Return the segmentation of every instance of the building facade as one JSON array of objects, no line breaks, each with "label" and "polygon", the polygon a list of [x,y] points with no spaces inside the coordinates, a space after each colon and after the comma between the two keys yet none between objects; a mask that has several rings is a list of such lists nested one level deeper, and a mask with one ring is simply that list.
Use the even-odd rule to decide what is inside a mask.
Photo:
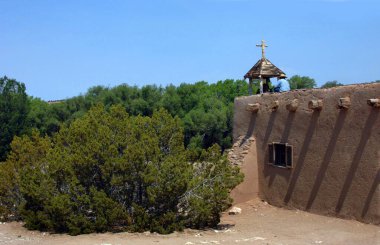
[{"label": "building facade", "polygon": [[246,176],[245,181],[232,192],[235,202],[241,202],[257,196],[275,206],[305,210],[315,213],[359,220],[367,223],[380,224],[380,101],[380,83],[371,83],[338,87],[327,89],[313,89],[240,97],[235,99],[233,133],[235,146],[229,156],[236,164],[240,165]]}]

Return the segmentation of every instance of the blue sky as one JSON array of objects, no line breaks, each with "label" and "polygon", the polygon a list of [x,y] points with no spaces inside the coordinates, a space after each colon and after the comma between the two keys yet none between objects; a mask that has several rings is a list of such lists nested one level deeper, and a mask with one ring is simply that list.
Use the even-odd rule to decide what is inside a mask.
[{"label": "blue sky", "polygon": [[85,93],[88,88],[95,85],[115,86],[121,83],[142,86],[146,84],[165,85],[169,84],[192,83],[202,80],[213,82],[229,78],[241,79],[261,56],[260,49],[255,46],[262,39],[268,40],[267,58],[290,76],[297,74],[313,77],[319,85],[334,79],[346,84],[380,79],[380,0],[296,0],[292,1],[220,0],[102,0],[44,0],[0,0],[0,76],[6,75],[26,84],[28,94],[47,100],[61,99]]}]

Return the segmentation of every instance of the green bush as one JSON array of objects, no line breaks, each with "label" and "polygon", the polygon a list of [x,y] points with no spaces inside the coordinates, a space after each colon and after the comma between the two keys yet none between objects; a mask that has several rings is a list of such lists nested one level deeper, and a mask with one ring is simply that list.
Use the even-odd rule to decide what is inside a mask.
[{"label": "green bush", "polygon": [[66,232],[74,235],[83,233],[127,230],[139,232],[148,230],[163,233],[168,233],[188,227],[199,228],[207,226],[215,226],[219,221],[220,213],[231,205],[229,191],[242,181],[242,175],[237,167],[232,167],[221,153],[221,149],[215,145],[207,150],[202,150],[195,154],[190,150],[185,150],[183,131],[180,119],[172,116],[163,109],[154,111],[152,117],[136,116],[129,116],[121,106],[112,106],[108,109],[101,105],[94,107],[82,117],[73,121],[70,125],[62,125],[60,131],[51,138],[40,136],[35,130],[30,137],[15,138],[11,146],[12,150],[6,162],[0,166],[0,173],[10,178],[0,184],[0,216],[6,219],[12,215],[25,221],[26,228],[58,232]]}]

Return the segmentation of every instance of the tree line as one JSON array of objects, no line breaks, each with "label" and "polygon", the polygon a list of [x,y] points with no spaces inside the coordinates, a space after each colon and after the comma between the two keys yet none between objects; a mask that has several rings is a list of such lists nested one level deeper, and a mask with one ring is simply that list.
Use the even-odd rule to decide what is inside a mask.
[{"label": "tree line", "polygon": [[81,117],[96,104],[101,103],[107,108],[113,105],[120,104],[131,115],[151,116],[154,110],[164,108],[173,116],[179,117],[184,128],[185,146],[200,150],[209,147],[215,143],[219,144],[224,149],[229,148],[231,144],[232,120],[232,110],[234,98],[238,96],[247,95],[248,87],[247,82],[240,80],[230,80],[220,81],[214,84],[209,84],[205,82],[198,82],[194,84],[182,84],[178,86],[171,85],[164,87],[149,85],[140,87],[124,84],[111,88],[100,86],[91,87],[85,94],[73,97],[58,103],[50,104],[38,98],[28,97],[25,92],[25,86],[13,79],[3,78],[0,80],[8,86],[21,84],[23,89],[14,92],[11,99],[5,89],[0,95],[0,103],[5,100],[5,105],[0,108],[0,116],[3,116],[0,127],[10,128],[6,131],[2,130],[0,160],[5,160],[9,148],[9,144],[14,136],[30,133],[32,128],[37,128],[42,134],[53,135],[64,124],[68,124]]}]

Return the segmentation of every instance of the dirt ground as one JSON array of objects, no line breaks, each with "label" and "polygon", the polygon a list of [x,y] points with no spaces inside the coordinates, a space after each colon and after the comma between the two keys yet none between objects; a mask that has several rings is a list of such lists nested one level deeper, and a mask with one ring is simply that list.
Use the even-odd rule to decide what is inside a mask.
[{"label": "dirt ground", "polygon": [[380,244],[380,227],[354,221],[322,216],[295,210],[288,210],[274,207],[258,200],[253,200],[236,206],[242,208],[242,213],[238,215],[232,215],[224,214],[219,230],[212,229],[203,231],[195,230],[188,230],[167,235],[152,234],[147,232],[138,234],[124,233],[108,233],[73,236],[58,234],[51,234],[26,230],[21,223],[0,223],[0,245],[7,244],[15,244],[68,245],[115,245],[128,244],[141,245],[156,244],[181,245],[204,244],[268,244],[272,245],[323,244],[342,244],[346,245],[367,244]]}]

